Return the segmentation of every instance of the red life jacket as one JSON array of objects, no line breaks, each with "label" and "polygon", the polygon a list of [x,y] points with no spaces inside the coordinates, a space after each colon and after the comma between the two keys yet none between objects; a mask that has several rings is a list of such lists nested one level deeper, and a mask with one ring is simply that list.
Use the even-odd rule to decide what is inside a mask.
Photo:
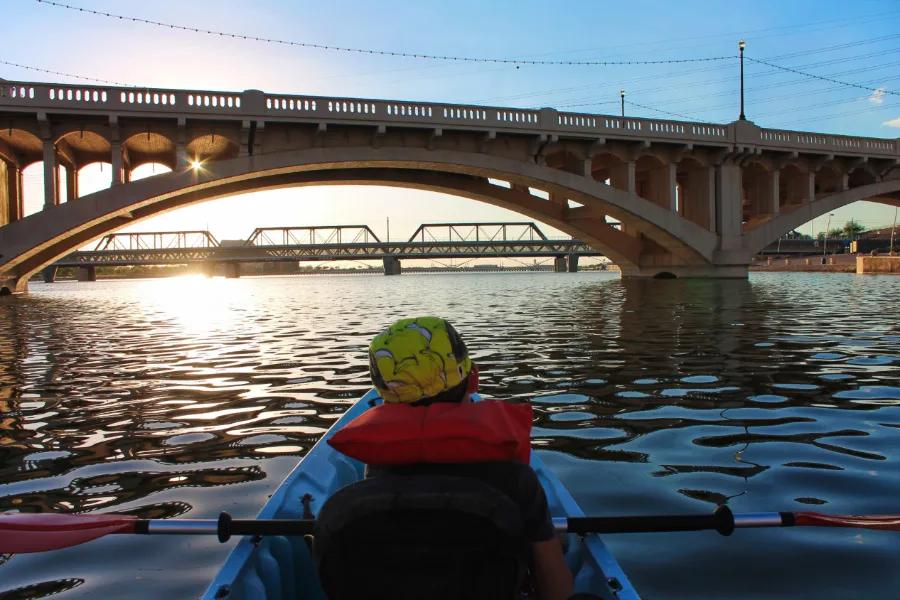
[{"label": "red life jacket", "polygon": [[401,404],[382,404],[367,411],[336,432],[327,442],[337,451],[370,465],[380,466],[419,463],[467,463],[518,460],[526,464],[530,462],[530,436],[533,414],[531,404],[510,404],[494,400],[461,404],[440,403],[418,407]]}]

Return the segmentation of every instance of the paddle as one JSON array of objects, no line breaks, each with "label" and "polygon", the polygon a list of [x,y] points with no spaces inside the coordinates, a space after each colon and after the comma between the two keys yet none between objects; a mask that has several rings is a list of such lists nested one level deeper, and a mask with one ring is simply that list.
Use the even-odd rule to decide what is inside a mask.
[{"label": "paddle", "polygon": [[[217,520],[148,520],[117,514],[0,513],[0,554],[30,553],[64,548],[84,543],[111,534],[165,534],[216,535],[222,543],[234,535],[307,535],[313,532],[315,521],[310,519],[288,520],[235,520],[224,511]],[[900,515],[825,515],[813,512],[733,513],[725,506],[720,506],[714,513],[707,515],[584,517],[553,519],[557,532],[583,535],[594,534],[715,530],[727,537],[737,528],[806,526],[819,527],[850,527],[879,530],[900,531]]]}]

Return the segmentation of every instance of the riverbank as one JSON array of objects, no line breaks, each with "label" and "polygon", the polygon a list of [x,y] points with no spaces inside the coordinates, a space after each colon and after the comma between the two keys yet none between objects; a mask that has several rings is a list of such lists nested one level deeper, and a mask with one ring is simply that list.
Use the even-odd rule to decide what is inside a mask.
[{"label": "riverbank", "polygon": [[810,257],[793,257],[789,258],[755,257],[749,269],[752,272],[802,272],[857,273],[857,255],[834,255],[827,258],[827,264],[822,264],[822,256]]}]

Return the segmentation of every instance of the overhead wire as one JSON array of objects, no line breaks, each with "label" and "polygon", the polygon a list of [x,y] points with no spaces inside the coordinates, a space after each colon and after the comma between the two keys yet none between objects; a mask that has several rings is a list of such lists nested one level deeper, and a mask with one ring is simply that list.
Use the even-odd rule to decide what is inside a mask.
[{"label": "overhead wire", "polygon": [[579,66],[626,66],[676,64],[720,61],[735,59],[735,56],[702,57],[682,59],[671,59],[647,61],[555,61],[510,59],[486,57],[472,57],[428,54],[346,47],[342,46],[301,42],[204,29],[103,12],[47,0],[34,0],[39,3],[95,15],[189,32],[200,33],[229,38],[303,48],[340,52],[443,61],[518,65]]},{"label": "overhead wire", "polygon": [[72,78],[99,83],[109,84],[119,86],[131,86],[131,84],[127,84],[115,81],[77,75],[25,65],[7,61],[0,60],[0,64],[22,69],[60,76]]},{"label": "overhead wire", "polygon": [[[447,56],[352,48],[266,38],[195,28],[92,10],[48,0],[35,0],[40,3],[91,14],[174,29],[246,40],[328,50],[445,61],[489,63],[509,65],[539,65],[602,66],[651,65],[722,61],[736,57],[729,56],[643,61],[625,60],[621,61],[593,60],[584,61],[566,60],[541,60]],[[885,95],[900,95],[896,92],[879,87],[869,87],[862,84],[838,80],[833,77],[804,72],[799,69],[853,61],[898,51],[898,49],[840,58],[795,68],[778,65],[770,61],[815,54],[827,50],[838,50],[898,38],[900,33],[836,45],[821,49],[813,49],[780,56],[765,60],[747,56],[748,61],[765,66],[776,71],[786,72],[845,87],[851,87]],[[115,85],[129,85],[124,83],[54,71],[0,60],[0,64],[67,77]],[[518,98],[540,95],[554,95],[562,92],[603,86],[602,84],[518,95]],[[682,118],[692,118],[682,114],[628,101],[630,105]],[[718,66],[709,68],[652,77],[656,79],[663,77],[682,76],[688,73],[719,70],[726,67]],[[824,21],[819,23],[778,28],[783,29],[799,28],[834,22]],[[765,114],[782,114],[812,107],[801,107]],[[671,91],[673,86],[641,91],[641,94],[663,90]],[[859,99],[855,98],[835,101],[824,105],[836,105]],[[704,97],[732,95],[736,92],[718,92]],[[772,84],[758,89],[797,84],[791,82],[786,84]],[[726,106],[704,107],[703,110],[717,110]],[[608,103],[585,103],[586,106],[600,106]],[[650,77],[633,78],[630,83],[651,78]],[[706,39],[718,36],[707,36],[687,39]],[[576,107],[580,105],[571,103],[560,107]],[[675,87],[696,86],[696,82]],[[680,101],[697,101],[698,97]],[[763,73],[758,76],[767,76],[775,73]],[[873,17],[866,15],[853,20]],[[853,70],[836,75],[850,74]],[[458,76],[475,73],[454,74]],[[871,70],[873,67],[856,71]]]},{"label": "overhead wire", "polygon": [[[828,52],[900,38],[900,34],[891,34],[893,35],[874,38],[870,38],[854,42],[822,47],[809,50],[767,57],[763,60],[784,60],[810,54]],[[590,84],[560,89],[545,90],[503,97],[497,97],[470,102],[475,104],[518,99],[575,91],[601,88],[610,84]],[[643,76],[626,80],[620,80],[613,85],[618,86],[649,80],[654,80],[699,73],[724,70],[733,67],[730,65],[717,65],[673,73]],[[809,68],[844,62],[852,59],[840,58],[804,65],[800,68]],[[731,78],[717,78],[719,79],[705,81],[706,84],[729,80]],[[869,55],[858,55],[857,58],[862,58]],[[671,89],[670,87],[658,89]],[[693,86],[695,84],[685,84]],[[874,55],[879,53],[870,53]]]},{"label": "overhead wire", "polygon": [[671,116],[673,116],[691,121],[708,124],[715,124],[702,119],[678,113],[668,111],[654,107],[637,103],[626,99],[625,104],[653,111]]},{"label": "overhead wire", "polygon": [[[768,66],[777,69],[811,78],[838,84],[843,86],[852,87],[869,91],[876,91],[875,89],[847,82],[837,80],[800,71],[795,69],[784,67],[765,61],[749,58],[750,61]],[[900,96],[900,92],[896,92],[889,90],[882,90],[882,93],[887,94]]]},{"label": "overhead wire", "polygon": [[[900,52],[900,48],[895,48],[849,57],[844,57],[802,65],[800,68],[811,68],[825,66],[891,54]],[[662,91],[670,91],[687,87],[694,88],[700,85],[707,86],[717,83],[731,81],[733,78],[717,78],[698,82],[694,81],[673,85],[667,85],[649,89],[637,90],[633,93],[647,94]],[[651,79],[657,80],[680,75],[677,73],[637,78],[619,83],[623,85]],[[761,77],[767,77],[778,74],[777,70],[749,75],[746,80],[752,81]],[[591,99],[593,96],[582,98],[574,98],[567,100],[571,103]],[[681,75],[706,71],[703,69],[682,72]],[[736,92],[718,92],[714,95],[730,95]],[[681,101],[695,101],[698,97],[691,97]],[[796,85],[793,83],[786,84],[773,84],[776,85]],[[714,97],[713,93],[705,97]],[[842,74],[848,74],[854,71],[849,71]],[[718,69],[706,69],[710,71]]]}]

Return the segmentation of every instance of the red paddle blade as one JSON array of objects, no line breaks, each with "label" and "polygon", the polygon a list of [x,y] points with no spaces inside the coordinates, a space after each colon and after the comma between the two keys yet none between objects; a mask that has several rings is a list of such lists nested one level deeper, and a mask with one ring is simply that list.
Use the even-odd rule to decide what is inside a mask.
[{"label": "red paddle blade", "polygon": [[815,526],[850,527],[895,531],[900,531],[900,515],[828,515],[812,512],[799,512],[794,514],[796,526]]},{"label": "red paddle blade", "polygon": [[0,553],[5,554],[32,553],[64,548],[84,543],[114,533],[133,533],[136,517],[123,515],[38,513],[34,514],[10,513],[0,513]]}]

